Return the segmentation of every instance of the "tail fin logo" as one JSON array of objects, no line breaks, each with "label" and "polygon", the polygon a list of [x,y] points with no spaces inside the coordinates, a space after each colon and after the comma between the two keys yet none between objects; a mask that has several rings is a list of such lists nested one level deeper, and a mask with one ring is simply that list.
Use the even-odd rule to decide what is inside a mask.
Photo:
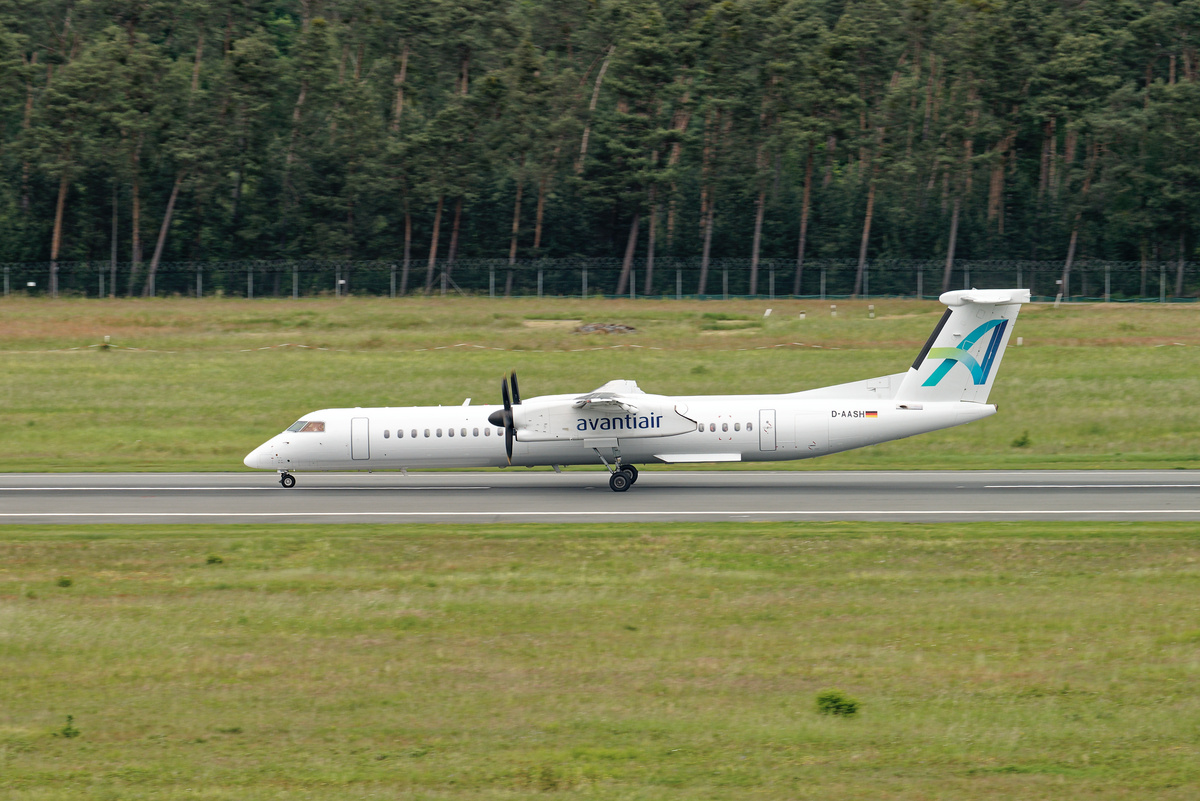
[{"label": "tail fin logo", "polygon": [[[961,363],[969,369],[975,385],[982,385],[986,383],[1003,339],[1009,321],[1005,319],[988,321],[974,330],[960,343],[954,347],[931,348],[927,354],[928,358],[939,358],[944,360],[921,386],[927,387],[936,386],[952,368],[956,362]],[[982,360],[978,361],[968,352],[981,338],[990,332],[991,337]]]}]

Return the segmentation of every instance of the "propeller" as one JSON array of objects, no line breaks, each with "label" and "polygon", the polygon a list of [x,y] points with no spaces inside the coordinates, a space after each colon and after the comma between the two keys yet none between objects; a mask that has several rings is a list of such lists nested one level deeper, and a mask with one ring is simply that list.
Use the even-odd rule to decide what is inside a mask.
[{"label": "propeller", "polygon": [[507,458],[510,465],[513,452],[513,442],[515,438],[515,427],[512,406],[520,403],[519,391],[515,371],[511,374],[512,388],[512,396],[510,397],[508,376],[501,379],[501,393],[503,404],[503,409],[494,411],[488,418],[489,423],[497,427],[503,427],[505,431],[505,445]]}]

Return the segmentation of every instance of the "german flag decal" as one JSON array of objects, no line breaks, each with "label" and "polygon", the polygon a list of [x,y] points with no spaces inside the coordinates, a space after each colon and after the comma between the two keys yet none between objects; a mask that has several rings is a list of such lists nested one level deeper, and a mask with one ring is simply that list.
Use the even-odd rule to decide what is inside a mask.
[{"label": "german flag decal", "polygon": [[865,411],[865,417],[870,418],[878,418],[878,411]]}]

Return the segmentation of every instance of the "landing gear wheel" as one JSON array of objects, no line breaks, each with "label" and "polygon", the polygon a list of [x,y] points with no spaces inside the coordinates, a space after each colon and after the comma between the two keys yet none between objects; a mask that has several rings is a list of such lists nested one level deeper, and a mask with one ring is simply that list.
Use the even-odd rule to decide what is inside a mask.
[{"label": "landing gear wheel", "polygon": [[285,488],[292,488],[296,482],[295,478],[291,474],[285,473],[280,476],[280,484]]},{"label": "landing gear wheel", "polygon": [[623,470],[619,470],[610,474],[610,478],[609,482],[611,490],[615,492],[623,492],[627,490],[632,483],[629,474]]},{"label": "landing gear wheel", "polygon": [[629,474],[629,482],[631,485],[637,482],[639,474],[638,469],[632,463],[627,465],[622,465],[620,470]]}]

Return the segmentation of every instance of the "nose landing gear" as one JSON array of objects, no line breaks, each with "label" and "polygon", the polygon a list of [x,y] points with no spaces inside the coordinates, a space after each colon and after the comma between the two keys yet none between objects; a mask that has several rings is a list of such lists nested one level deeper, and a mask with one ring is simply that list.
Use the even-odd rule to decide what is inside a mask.
[{"label": "nose landing gear", "polygon": [[279,482],[284,488],[290,488],[294,486],[296,482],[294,477],[286,471],[281,471]]}]

